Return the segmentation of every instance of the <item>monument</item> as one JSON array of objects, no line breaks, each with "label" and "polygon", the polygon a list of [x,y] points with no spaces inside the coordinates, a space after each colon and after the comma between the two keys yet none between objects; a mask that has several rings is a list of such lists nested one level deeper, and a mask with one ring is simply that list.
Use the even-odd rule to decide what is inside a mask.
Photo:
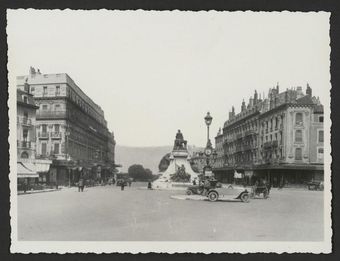
[{"label": "monument", "polygon": [[168,168],[163,172],[161,174],[159,178],[153,182],[152,187],[155,189],[185,189],[187,186],[192,184],[193,180],[198,180],[198,173],[194,172],[192,169],[189,161],[190,157],[187,148],[187,142],[184,138],[180,130],[178,130],[174,143],[174,146],[169,158],[170,162]]}]

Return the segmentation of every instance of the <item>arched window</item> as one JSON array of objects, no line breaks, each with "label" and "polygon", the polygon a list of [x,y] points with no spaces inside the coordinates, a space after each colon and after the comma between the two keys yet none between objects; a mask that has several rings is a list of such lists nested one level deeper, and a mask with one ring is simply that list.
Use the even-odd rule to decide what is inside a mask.
[{"label": "arched window", "polygon": [[23,153],[22,151],[21,158],[28,158],[29,156],[27,152],[25,150]]},{"label": "arched window", "polygon": [[303,123],[303,114],[301,113],[296,113],[295,120],[295,124],[298,125],[302,125]]},{"label": "arched window", "polygon": [[302,149],[300,148],[296,148],[295,151],[295,160],[302,160]]}]

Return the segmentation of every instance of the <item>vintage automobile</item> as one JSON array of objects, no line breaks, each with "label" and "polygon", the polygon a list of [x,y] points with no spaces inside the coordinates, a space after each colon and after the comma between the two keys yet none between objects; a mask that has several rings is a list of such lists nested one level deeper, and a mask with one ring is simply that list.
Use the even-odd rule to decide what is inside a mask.
[{"label": "vintage automobile", "polygon": [[216,181],[218,180],[211,180],[207,183],[203,182],[203,184],[199,185],[192,185],[187,187],[186,194],[189,195],[197,194],[200,195],[206,195],[206,194],[209,189],[217,187],[217,188],[222,187],[222,184],[218,182]]},{"label": "vintage automobile", "polygon": [[308,190],[324,190],[324,185],[323,181],[312,181],[307,183]]},{"label": "vintage automobile", "polygon": [[269,197],[270,189],[271,189],[270,185],[262,184],[264,185],[254,185],[252,188],[250,195],[251,198],[260,197],[262,193],[263,198],[266,199]]},{"label": "vintage automobile", "polygon": [[249,202],[250,196],[248,190],[243,187],[239,187],[231,185],[227,186],[225,186],[212,188],[208,190],[207,195],[208,199],[213,202],[217,201],[217,200],[222,198],[228,200],[237,201],[239,200],[243,202]]},{"label": "vintage automobile", "polygon": [[200,194],[198,195],[202,194],[204,189],[203,186],[195,185],[191,185],[187,187],[186,192],[187,195]]}]

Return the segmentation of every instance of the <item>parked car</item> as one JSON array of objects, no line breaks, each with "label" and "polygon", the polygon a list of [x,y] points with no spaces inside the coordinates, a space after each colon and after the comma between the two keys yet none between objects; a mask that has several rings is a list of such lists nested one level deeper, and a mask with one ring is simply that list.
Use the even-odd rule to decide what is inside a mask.
[{"label": "parked car", "polygon": [[252,188],[252,192],[251,190],[250,196],[251,198],[260,197],[262,195],[264,199],[267,199],[269,197],[270,189],[271,189],[270,185],[266,185],[265,184],[261,185],[254,185]]},{"label": "parked car", "polygon": [[307,183],[308,190],[324,190],[324,185],[323,181],[312,181]]},{"label": "parked car", "polygon": [[186,191],[186,194],[189,195],[197,194],[200,195],[203,193],[204,189],[204,187],[199,185],[192,185],[188,187]]},{"label": "parked car", "polygon": [[217,201],[217,200],[222,198],[224,199],[236,201],[249,202],[250,196],[249,192],[245,188],[241,187],[238,187],[231,185],[227,186],[225,186],[212,188],[208,190],[207,195],[208,199],[213,202]]}]

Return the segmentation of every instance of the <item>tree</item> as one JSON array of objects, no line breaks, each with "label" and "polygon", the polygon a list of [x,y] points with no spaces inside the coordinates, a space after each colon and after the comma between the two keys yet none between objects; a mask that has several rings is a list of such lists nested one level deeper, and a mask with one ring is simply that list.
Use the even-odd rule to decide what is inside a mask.
[{"label": "tree", "polygon": [[144,167],[140,164],[133,164],[135,165],[131,165],[128,169],[128,172],[129,176],[133,178],[134,180],[141,181],[145,181],[151,179],[153,179],[153,175],[151,170],[149,169],[144,169]]}]

